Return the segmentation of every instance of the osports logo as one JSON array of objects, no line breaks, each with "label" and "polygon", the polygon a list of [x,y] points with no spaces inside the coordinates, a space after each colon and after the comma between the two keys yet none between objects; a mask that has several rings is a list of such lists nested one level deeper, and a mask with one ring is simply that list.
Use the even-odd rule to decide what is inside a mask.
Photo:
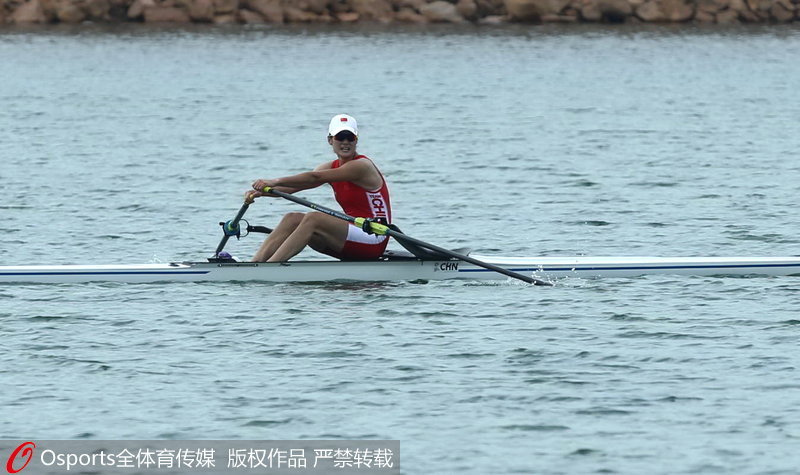
[{"label": "osports logo", "polygon": [[[14,450],[7,461],[6,469],[9,474],[14,474],[23,471],[33,457],[34,449],[37,445],[33,442],[29,441],[23,443]],[[25,459],[20,468],[15,468],[18,457],[21,460]]]}]

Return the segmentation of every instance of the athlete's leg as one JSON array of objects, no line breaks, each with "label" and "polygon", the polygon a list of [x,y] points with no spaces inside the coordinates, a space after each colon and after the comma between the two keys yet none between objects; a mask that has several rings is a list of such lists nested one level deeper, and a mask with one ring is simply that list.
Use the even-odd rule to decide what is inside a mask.
[{"label": "athlete's leg", "polygon": [[253,258],[253,262],[266,262],[284,242],[295,230],[301,222],[305,214],[298,212],[293,212],[285,215],[277,226],[264,241]]},{"label": "athlete's leg", "polygon": [[347,235],[349,225],[346,221],[318,212],[312,212],[306,214],[291,233],[267,260],[270,262],[285,261],[296,255],[308,245],[319,252],[334,256],[338,256],[344,246]]},{"label": "athlete's leg", "polygon": [[385,251],[389,240],[385,235],[368,234],[360,228],[349,224],[346,242],[341,252],[337,257],[348,260],[371,260],[380,258]]}]

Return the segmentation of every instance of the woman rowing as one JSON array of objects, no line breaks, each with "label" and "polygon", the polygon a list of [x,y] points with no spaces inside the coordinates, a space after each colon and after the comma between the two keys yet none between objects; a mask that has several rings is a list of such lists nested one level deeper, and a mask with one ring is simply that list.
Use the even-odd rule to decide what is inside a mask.
[{"label": "woman rowing", "polygon": [[[266,186],[290,194],[329,183],[333,189],[335,198],[346,214],[357,217],[371,218],[384,224],[390,223],[392,218],[389,192],[385,179],[371,159],[357,153],[358,129],[356,120],[350,116],[342,114],[333,117],[329,124],[327,140],[336,156],[335,160],[321,164],[312,171],[275,179],[258,179],[253,182],[252,189],[245,192],[245,201],[250,202],[261,196],[275,196],[262,191]],[[344,260],[367,260],[379,258],[384,252],[388,243],[388,236],[371,234],[354,225],[335,217],[317,211],[308,213],[294,212],[286,214],[278,225],[263,243],[253,258],[255,262],[287,261],[308,246],[319,252]]]}]

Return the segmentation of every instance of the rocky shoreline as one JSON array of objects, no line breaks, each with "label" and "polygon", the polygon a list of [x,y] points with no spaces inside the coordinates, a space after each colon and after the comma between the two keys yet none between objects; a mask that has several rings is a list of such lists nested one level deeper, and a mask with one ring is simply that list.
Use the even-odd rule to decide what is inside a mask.
[{"label": "rocky shoreline", "polygon": [[471,23],[476,24],[535,23],[674,23],[685,22],[711,24],[752,23],[785,23],[800,21],[800,0],[144,0],[143,0],[0,0],[0,24],[105,23],[121,22],[238,24],[331,23],[348,24],[357,22],[426,24],[431,23]]}]

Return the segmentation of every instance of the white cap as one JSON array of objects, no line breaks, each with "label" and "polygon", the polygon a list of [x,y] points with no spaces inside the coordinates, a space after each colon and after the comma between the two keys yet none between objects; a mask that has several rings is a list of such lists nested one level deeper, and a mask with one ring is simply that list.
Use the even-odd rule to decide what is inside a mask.
[{"label": "white cap", "polygon": [[331,137],[342,131],[349,131],[358,136],[358,129],[356,120],[351,116],[344,114],[340,114],[333,117],[330,122],[328,133]]}]

